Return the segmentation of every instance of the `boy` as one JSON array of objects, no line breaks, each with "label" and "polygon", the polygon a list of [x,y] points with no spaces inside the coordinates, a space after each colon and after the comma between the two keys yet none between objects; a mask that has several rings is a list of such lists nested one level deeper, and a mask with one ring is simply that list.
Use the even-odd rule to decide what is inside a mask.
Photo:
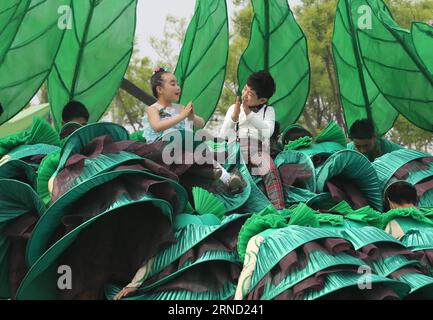
[{"label": "boy", "polygon": [[372,122],[367,119],[363,119],[355,122],[350,129],[350,138],[353,142],[348,144],[347,148],[349,149],[356,150],[364,155],[372,162],[377,158],[396,150],[402,149],[403,147],[387,140],[382,138],[378,138],[375,132],[374,126]]},{"label": "boy", "polygon": [[239,141],[243,156],[253,174],[258,173],[263,179],[268,197],[276,209],[283,209],[285,205],[282,185],[278,170],[270,156],[270,140],[273,135],[275,128],[275,112],[273,107],[267,105],[268,101],[274,94],[276,90],[276,86],[273,78],[267,71],[261,71],[252,74],[247,80],[247,82],[242,92],[242,104],[239,96],[235,104],[230,107],[227,113],[222,127],[220,136],[230,142]]}]

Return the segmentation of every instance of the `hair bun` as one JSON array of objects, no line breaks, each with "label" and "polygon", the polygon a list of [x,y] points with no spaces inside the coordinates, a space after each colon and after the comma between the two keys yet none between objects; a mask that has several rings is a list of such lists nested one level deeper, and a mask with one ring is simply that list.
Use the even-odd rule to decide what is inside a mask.
[{"label": "hair bun", "polygon": [[155,75],[162,72],[166,72],[165,68],[161,67],[157,67],[153,72],[153,75]]}]

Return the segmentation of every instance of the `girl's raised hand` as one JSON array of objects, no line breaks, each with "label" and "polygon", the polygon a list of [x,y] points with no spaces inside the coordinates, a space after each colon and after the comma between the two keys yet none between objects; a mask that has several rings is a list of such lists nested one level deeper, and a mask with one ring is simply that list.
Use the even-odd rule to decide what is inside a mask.
[{"label": "girl's raised hand", "polygon": [[193,121],[195,116],[194,108],[193,103],[194,102],[189,102],[187,106],[191,106],[191,108],[192,108],[190,113],[188,117],[189,120]]},{"label": "girl's raised hand", "polygon": [[193,111],[193,104],[190,102],[181,112],[182,117],[185,118],[189,117],[190,115]]}]

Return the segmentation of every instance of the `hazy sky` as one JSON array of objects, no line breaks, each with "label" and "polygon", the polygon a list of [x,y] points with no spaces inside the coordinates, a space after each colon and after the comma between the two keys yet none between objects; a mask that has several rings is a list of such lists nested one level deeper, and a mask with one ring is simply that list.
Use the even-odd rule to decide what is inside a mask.
[{"label": "hazy sky", "polygon": [[[189,21],[192,17],[194,10],[195,0],[138,0],[137,28],[136,33],[141,56],[147,56],[154,60],[157,60],[157,55],[148,43],[149,37],[154,36],[158,37],[162,36],[165,21],[165,17],[169,14],[178,17],[186,17]],[[234,7],[231,0],[227,0],[229,15],[230,17],[234,11]],[[292,6],[300,2],[300,0],[288,0],[289,4]]]}]

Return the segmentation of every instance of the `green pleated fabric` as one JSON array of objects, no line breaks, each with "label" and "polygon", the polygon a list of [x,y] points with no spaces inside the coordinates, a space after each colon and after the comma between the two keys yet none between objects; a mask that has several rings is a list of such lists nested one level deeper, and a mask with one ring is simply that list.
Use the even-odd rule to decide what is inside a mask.
[{"label": "green pleated fabric", "polygon": [[45,144],[35,144],[33,145],[23,145],[16,148],[9,152],[8,155],[9,156],[11,160],[19,160],[30,157],[38,155],[47,155],[51,153],[56,152],[60,150],[60,148],[56,146]]},{"label": "green pleated fabric", "polygon": [[[327,275],[325,283],[324,288],[318,291],[311,291],[304,295],[304,300],[316,300],[327,296],[340,290],[345,289],[352,287],[359,287],[359,283],[363,280],[360,278],[360,274],[354,273],[341,272],[332,273]],[[386,278],[375,274],[371,274],[367,281],[371,281],[373,288],[375,284],[381,284],[391,288],[395,292],[397,293],[399,297],[404,297],[411,291],[409,285],[399,281]]]},{"label": "green pleated fabric", "polygon": [[[189,250],[216,232],[225,228],[239,219],[246,218],[246,215],[232,215],[227,217],[221,221],[215,220],[216,217],[211,215],[207,218],[204,216],[195,216],[182,214],[177,216],[174,221],[174,225],[176,229],[175,236],[177,240],[176,243],[160,252],[155,258],[152,264],[152,267],[148,275],[148,279],[160,272],[169,265],[178,259]],[[232,261],[240,261],[239,258]]]},{"label": "green pleated fabric", "polygon": [[57,284],[57,268],[56,264],[58,259],[61,255],[74,241],[82,230],[99,219],[103,216],[112,212],[117,209],[133,204],[142,203],[150,203],[156,208],[160,210],[161,214],[171,221],[173,213],[171,205],[164,200],[158,199],[149,193],[133,200],[123,193],[107,210],[92,218],[87,220],[71,231],[66,234],[51,246],[48,246],[50,239],[57,227],[61,223],[61,219],[67,212],[68,204],[72,203],[89,190],[102,184],[106,183],[122,174],[134,174],[146,176],[147,174],[141,171],[133,173],[131,170],[127,171],[125,170],[98,176],[72,189],[53,204],[45,214],[41,217],[36,226],[29,241],[26,254],[28,265],[32,266],[21,284],[17,294],[17,299],[26,300],[49,300],[56,299],[58,291]]},{"label": "green pleated fabric", "polygon": [[409,208],[401,208],[393,209],[382,215],[383,223],[384,227],[392,220],[398,220],[399,224],[402,228],[405,233],[411,229],[422,228],[433,228],[433,221],[424,215],[425,214],[415,207]]},{"label": "green pleated fabric", "polygon": [[334,142],[330,141],[332,142],[327,142],[315,143],[306,148],[299,149],[298,151],[310,157],[317,155],[327,155],[329,156],[334,153],[345,149],[345,147],[338,143]]},{"label": "green pleated fabric", "polygon": [[316,186],[316,176],[315,172],[314,165],[309,157],[304,154],[300,152],[292,151],[284,151],[279,154],[276,158],[274,162],[278,168],[285,164],[301,164],[305,165],[305,170],[311,172],[312,176],[307,182],[306,189],[311,190],[309,191],[315,192]]},{"label": "green pleated fabric", "polygon": [[363,0],[339,0],[336,15],[334,22],[334,29],[332,45],[334,61],[336,66],[340,97],[341,105],[342,103],[347,128],[349,129],[355,121],[368,118],[371,119],[375,126],[376,132],[380,137],[391,129],[399,114],[387,100],[377,86],[369,74],[361,57],[359,40],[356,34],[358,21],[360,17],[358,11],[361,6],[367,3]]},{"label": "green pleated fabric", "polygon": [[140,130],[130,134],[129,136],[130,140],[134,140],[147,142],[146,141],[146,140],[144,136],[144,131],[142,130]]},{"label": "green pleated fabric", "polygon": [[297,121],[303,110],[309,93],[310,85],[310,66],[308,58],[308,51],[306,37],[296,21],[287,1],[281,0],[268,1],[252,0],[254,13],[249,44],[241,58],[238,69],[238,77],[239,89],[242,90],[248,78],[252,72],[263,70],[269,71],[275,80],[278,89],[268,104],[275,106],[276,118],[282,129]]},{"label": "green pleated fabric", "polygon": [[342,150],[330,156],[317,172],[317,192],[323,192],[328,180],[336,176],[341,176],[347,179],[354,180],[358,186],[360,190],[365,196],[371,206],[376,209],[380,210],[382,207],[382,199],[379,187],[379,183],[376,172],[368,159],[358,152],[350,150]]},{"label": "green pleated fabric", "polygon": [[347,145],[347,139],[343,129],[334,121],[331,121],[315,138],[315,142],[317,143],[328,142],[335,142],[343,146],[343,147]]},{"label": "green pleated fabric", "polygon": [[32,188],[36,188],[36,173],[34,168],[25,162],[20,160],[11,160],[0,166],[0,179],[11,179],[20,181],[29,184]]},{"label": "green pleated fabric", "polygon": [[33,189],[29,185],[16,180],[0,179],[0,299],[6,299],[11,298],[9,283],[9,239],[3,232],[5,227],[14,220],[27,213],[33,213],[40,216],[45,212],[46,208]]},{"label": "green pleated fabric", "polygon": [[285,198],[286,206],[288,205],[289,206],[300,203],[306,203],[317,197],[318,195],[306,189],[296,188],[298,187],[289,186],[285,191]]},{"label": "green pleated fabric", "polygon": [[312,208],[317,209],[329,210],[330,209],[337,204],[335,200],[333,199],[332,198],[331,194],[326,192],[327,193],[321,193],[314,196],[307,201],[306,202],[307,205]]},{"label": "green pleated fabric", "polygon": [[423,274],[412,273],[405,274],[398,278],[400,282],[408,284],[412,288],[409,294],[409,298],[413,297],[413,299],[418,299],[429,300],[433,299],[433,278],[429,276]]},{"label": "green pleated fabric", "polygon": [[193,187],[192,192],[194,200],[195,207],[195,211],[200,214],[212,214],[216,216],[221,219],[225,216],[226,210],[223,202],[214,195],[208,191],[204,189],[197,187]]},{"label": "green pleated fabric", "polygon": [[386,186],[394,174],[403,166],[408,163],[412,161],[421,159],[427,157],[431,157],[431,155],[419,151],[408,149],[402,149],[383,155],[382,157],[378,158],[372,163],[374,168],[376,171],[379,181],[381,190],[384,190]]},{"label": "green pleated fabric", "polygon": [[[80,184],[72,188],[51,205],[47,213],[42,216],[34,230],[28,244],[26,256],[29,265],[33,265],[40,256],[47,250],[50,239],[57,227],[61,222],[62,217],[67,214],[67,208],[73,203],[78,200],[84,195],[93,189],[104,184],[108,183],[112,180],[122,175],[127,175],[141,177],[148,177],[152,179],[167,180],[150,173],[134,170],[121,170],[98,175],[91,179],[86,180]],[[138,202],[155,202],[168,219],[172,219],[173,212],[172,206],[165,201],[154,198],[152,194],[147,194],[141,199],[130,199],[124,194],[108,209],[95,218],[96,219],[101,216],[114,210]],[[181,189],[172,181],[169,182],[174,184],[179,193]],[[186,199],[186,195],[180,195],[179,200]],[[87,221],[78,228],[86,226],[88,222]]]},{"label": "green pleated fabric", "polygon": [[263,193],[257,185],[257,183],[251,175],[247,167],[240,151],[240,145],[237,143],[225,143],[211,144],[210,147],[214,150],[219,152],[224,151],[228,152],[228,157],[224,165],[225,169],[229,172],[233,172],[233,170],[237,169],[242,177],[246,184],[241,193],[233,195],[234,194],[216,193],[215,195],[224,202],[227,212],[238,210],[245,213],[257,212],[262,210],[271,204],[268,198]]},{"label": "green pleated fabric", "polygon": [[284,216],[281,215],[272,208],[268,207],[260,212],[251,216],[244,224],[239,232],[239,235],[237,245],[238,253],[242,260],[246,259],[245,258],[245,254],[249,240],[253,237],[268,229],[277,229],[286,227],[288,224]]},{"label": "green pleated fabric", "polygon": [[170,281],[175,279],[187,271],[192,269],[203,264],[207,264],[218,261],[223,261],[235,264],[241,266],[241,262],[236,252],[214,251],[206,251],[195,261],[192,263],[188,261],[183,265],[179,269],[167,276],[162,278],[155,282],[146,286],[142,286],[139,290],[139,295],[146,292],[156,288]]},{"label": "green pleated fabric", "polygon": [[223,86],[226,74],[229,48],[229,22],[227,11],[227,5],[225,0],[203,0],[196,2],[194,15],[187,29],[175,72],[178,82],[182,89],[180,100],[180,104],[185,105],[192,101],[194,104],[194,109],[197,114],[207,121],[213,114],[217,105]]},{"label": "green pleated fabric", "polygon": [[[169,301],[178,300],[217,300],[221,301],[230,299],[234,296],[236,288],[236,284],[230,283],[226,283],[220,291],[216,292],[207,291],[203,292],[194,292],[185,290],[169,291],[154,293],[144,293],[136,297],[126,298],[124,300],[165,300]],[[111,300],[112,298],[122,289],[114,286],[107,286],[106,293],[107,299]]]},{"label": "green pleated fabric", "polygon": [[[121,83],[128,66],[133,50],[136,19],[136,12],[137,0],[99,1],[88,1],[72,0],[71,7],[71,14],[74,19],[70,29],[66,32],[55,60],[54,66],[48,78],[48,94],[55,126],[60,131],[62,123],[62,113],[64,106],[72,100],[83,102],[89,112],[91,123],[99,120],[109,106]],[[99,54],[107,49],[109,43],[109,54]]]},{"label": "green pleated fabric", "polygon": [[395,239],[384,231],[378,228],[367,226],[369,227],[355,228],[345,229],[342,233],[344,236],[344,238],[350,241],[356,250],[358,250],[368,245],[378,243],[385,242],[398,245],[403,246],[401,242]]},{"label": "green pleated fabric", "polygon": [[96,176],[110,171],[116,167],[133,160],[140,160],[144,159],[134,154],[122,151],[117,153],[111,154],[101,154],[94,158],[89,158],[85,159],[84,163],[84,167],[80,174],[73,183],[72,186],[76,186],[83,182]]},{"label": "green pleated fabric", "polygon": [[297,248],[309,242],[326,238],[343,238],[337,232],[329,230],[325,230],[314,228],[295,226],[287,226],[289,227],[278,229],[269,229],[259,234],[266,238],[262,244],[261,244],[256,266],[251,279],[251,284],[250,288],[254,288],[266,274],[272,270],[282,258]]},{"label": "green pleated fabric", "polygon": [[415,252],[422,250],[433,250],[433,234],[432,229],[413,228],[409,229],[401,240],[401,241],[406,247]]},{"label": "green pleated fabric", "polygon": [[[396,256],[386,257],[387,258],[382,257],[370,263],[374,271],[380,275],[388,277],[394,272],[407,267],[421,268],[420,262],[416,260],[410,260],[402,255],[394,255]],[[398,278],[398,280],[410,286],[411,289],[408,295],[417,295],[418,298],[428,299],[432,299],[433,289],[433,278],[421,273],[411,272],[403,275]]]},{"label": "green pleated fabric", "polygon": [[[28,148],[33,145],[50,145],[52,148],[61,146],[61,142],[58,135],[48,122],[41,118],[35,117],[33,120],[32,126],[28,129],[2,138],[0,138],[0,158],[7,154],[15,159],[19,159],[20,155],[14,155],[14,150],[20,147],[23,148]],[[49,150],[43,151],[43,147],[36,147],[41,149],[42,155],[45,152],[53,152]],[[30,155],[28,156],[39,154],[30,152],[23,152]],[[15,151],[16,154],[21,152]]]},{"label": "green pleated fabric", "polygon": [[66,163],[69,158],[73,155],[80,152],[81,149],[88,144],[94,139],[100,136],[109,135],[113,141],[117,141],[128,140],[129,135],[126,129],[119,125],[112,123],[97,123],[85,126],[79,129],[72,134],[66,139],[62,148],[60,161],[59,162],[58,171],[62,169]]},{"label": "green pleated fabric", "polygon": [[45,157],[40,164],[37,173],[37,192],[42,201],[47,205],[51,202],[51,195],[49,191],[48,185],[49,181],[56,171],[60,160],[60,156],[61,150],[51,153]]},{"label": "green pleated fabric", "polygon": [[[323,270],[338,266],[347,266],[360,267],[365,264],[362,260],[345,254],[338,254],[334,256],[325,253],[321,251],[313,251],[308,257],[308,263],[305,268],[297,269],[292,272],[284,278],[281,282],[276,285],[269,283],[265,286],[264,293],[261,299],[266,300],[270,300],[304,280]],[[301,265],[306,262],[299,261]]]}]

